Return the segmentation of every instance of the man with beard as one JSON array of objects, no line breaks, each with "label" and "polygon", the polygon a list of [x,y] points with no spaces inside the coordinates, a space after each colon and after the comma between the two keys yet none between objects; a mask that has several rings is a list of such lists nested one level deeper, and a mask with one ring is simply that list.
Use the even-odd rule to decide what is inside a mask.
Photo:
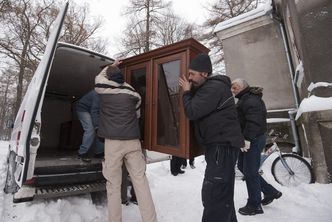
[{"label": "man with beard", "polygon": [[183,102],[186,115],[195,124],[195,135],[199,143],[205,150],[205,159],[207,164],[202,189],[202,200],[204,208],[202,222],[237,222],[234,204],[234,199],[235,165],[240,148],[244,146],[244,140],[241,131],[237,115],[234,99],[231,92],[231,82],[228,76],[220,75],[211,76],[212,72],[212,64],[209,56],[205,54],[199,54],[194,58],[189,67],[188,80],[184,75],[179,80],[179,84],[183,90]]}]

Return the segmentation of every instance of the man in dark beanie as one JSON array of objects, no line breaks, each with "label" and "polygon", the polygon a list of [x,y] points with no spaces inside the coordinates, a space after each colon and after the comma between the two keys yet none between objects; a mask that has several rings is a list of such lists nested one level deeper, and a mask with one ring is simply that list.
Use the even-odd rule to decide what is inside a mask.
[{"label": "man in dark beanie", "polygon": [[212,73],[212,66],[211,62],[210,57],[206,54],[201,53],[196,56],[190,64],[188,68],[199,72],[204,72],[208,74],[209,77]]},{"label": "man in dark beanie", "polygon": [[210,57],[205,54],[200,54],[193,59],[189,66],[188,79],[185,74],[180,78],[179,83],[183,90],[183,100],[185,112],[188,118],[194,122],[196,139],[205,150],[205,159],[207,164],[202,189],[202,200],[204,208],[202,222],[236,222],[237,220],[234,205],[234,199],[235,165],[240,148],[244,146],[244,139],[242,135],[234,100],[231,90],[231,82],[228,76],[222,75],[217,75],[211,76],[212,72],[212,67]]},{"label": "man in dark beanie", "polygon": [[107,70],[107,74],[108,80],[114,81],[120,84],[123,84],[124,83],[124,79],[120,69],[118,67],[114,66],[109,66]]},{"label": "man in dark beanie", "polygon": [[122,221],[121,191],[122,173],[122,166],[124,163],[128,171],[135,190],[137,199],[143,222],[157,222],[156,212],[149,187],[148,181],[145,173],[146,167],[146,163],[141,150],[140,133],[139,123],[141,98],[132,86],[125,82],[120,71],[117,66],[122,62],[116,60],[113,64],[105,67],[96,77],[95,82],[96,82],[95,89],[100,96],[100,117],[98,135],[100,137],[105,138],[105,159],[102,172],[107,181],[106,185],[108,201],[108,216],[110,222],[117,221]]}]

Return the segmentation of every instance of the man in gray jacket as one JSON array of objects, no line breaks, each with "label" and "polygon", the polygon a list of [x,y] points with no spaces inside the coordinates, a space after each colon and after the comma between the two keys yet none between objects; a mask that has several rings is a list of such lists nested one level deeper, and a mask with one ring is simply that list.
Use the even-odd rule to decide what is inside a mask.
[{"label": "man in gray jacket", "polygon": [[95,90],[100,96],[100,116],[98,136],[105,138],[105,160],[103,164],[103,174],[107,181],[108,213],[110,222],[122,222],[122,217],[121,194],[122,164],[124,163],[128,171],[136,192],[137,199],[143,222],[156,222],[157,220],[154,204],[151,195],[147,178],[145,174],[146,164],[144,156],[141,149],[140,136],[140,131],[138,121],[140,114],[139,108],[141,103],[141,98],[131,85],[127,84],[124,80],[121,71],[117,66],[122,62],[116,60],[112,65],[106,66],[95,79]]}]

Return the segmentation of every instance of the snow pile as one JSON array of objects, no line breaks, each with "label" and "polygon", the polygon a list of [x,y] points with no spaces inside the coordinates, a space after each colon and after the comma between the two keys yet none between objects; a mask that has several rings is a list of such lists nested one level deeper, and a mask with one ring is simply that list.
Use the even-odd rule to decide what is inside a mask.
[{"label": "snow pile", "polygon": [[[296,116],[295,119],[296,120],[303,114],[301,113],[317,111],[330,110],[332,109],[332,97],[318,97],[314,95],[312,95],[307,98],[303,99],[300,105]],[[315,83],[311,82],[308,88],[309,94],[315,89],[321,87],[332,87],[332,83],[324,82],[319,82]]]},{"label": "snow pile", "polygon": [[[2,218],[1,215],[3,215],[4,204],[4,200],[5,196],[3,190],[3,189],[5,185],[6,176],[7,164],[8,143],[9,142],[6,142],[0,141],[0,190],[1,188],[0,195],[0,219]],[[0,221],[2,221],[1,219]]]},{"label": "snow pile", "polygon": [[332,83],[324,82],[318,82],[314,83],[312,81],[308,87],[308,91],[311,92],[316,88],[323,87],[332,87]]},{"label": "snow pile", "polygon": [[[159,222],[200,222],[203,208],[201,202],[200,192],[205,168],[205,164],[203,156],[195,158],[196,169],[187,168],[185,174],[174,177],[170,174],[169,167],[169,161],[164,161],[147,165],[147,174],[156,208]],[[332,184],[304,184],[298,187],[284,187],[276,183],[270,173],[270,169],[273,159],[277,156],[270,156],[263,165],[264,176],[270,183],[283,193],[283,196],[278,200],[267,206],[263,206],[264,214],[253,216],[244,216],[237,214],[238,221],[245,222],[278,222],[282,221],[303,222],[310,222],[314,221],[325,222],[330,222],[332,217],[332,212],[330,208],[332,205]],[[5,222],[107,222],[107,205],[105,200],[96,206],[91,200],[90,195],[86,195],[48,200],[40,200],[32,202],[13,204],[11,194],[4,195],[2,191],[0,194],[0,221]],[[247,194],[245,183],[238,177],[235,184],[235,204],[236,210],[246,204]],[[137,205],[131,204],[128,206],[123,206],[123,222],[141,222],[139,211]],[[6,156],[8,143],[2,142],[0,145],[0,185],[4,186],[6,166]]]},{"label": "snow pile", "polygon": [[300,87],[304,77],[304,69],[303,65],[302,60],[299,60],[299,63],[296,68],[295,72],[297,76],[295,78],[296,84],[299,89]]},{"label": "snow pile", "polygon": [[314,95],[313,95],[308,98],[303,99],[300,105],[296,116],[295,119],[296,120],[303,114],[301,113],[317,111],[330,110],[332,109],[332,97],[318,97]]},{"label": "snow pile", "polygon": [[288,118],[267,118],[267,123],[277,123],[286,122],[290,122],[290,119]]}]

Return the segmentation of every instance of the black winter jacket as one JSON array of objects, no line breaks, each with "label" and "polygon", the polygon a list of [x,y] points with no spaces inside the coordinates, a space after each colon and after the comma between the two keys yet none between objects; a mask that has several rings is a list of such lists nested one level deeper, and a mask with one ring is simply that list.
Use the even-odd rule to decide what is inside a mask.
[{"label": "black winter jacket", "polygon": [[239,99],[237,103],[237,109],[242,131],[243,134],[246,140],[251,141],[258,136],[262,135],[262,134],[266,133],[267,129],[267,125],[266,121],[267,113],[264,101],[262,99],[263,94],[262,93],[263,89],[258,87],[248,87],[243,90],[235,97]]},{"label": "black winter jacket", "polygon": [[[213,145],[228,143],[234,147],[243,147],[244,141],[237,115],[235,103],[230,89],[231,85],[229,77],[222,75],[217,75],[210,78],[194,92],[190,91],[185,92],[183,96],[183,101],[186,114],[188,118],[194,122],[196,138],[201,145],[206,148]],[[221,109],[217,110],[218,106]]]}]

